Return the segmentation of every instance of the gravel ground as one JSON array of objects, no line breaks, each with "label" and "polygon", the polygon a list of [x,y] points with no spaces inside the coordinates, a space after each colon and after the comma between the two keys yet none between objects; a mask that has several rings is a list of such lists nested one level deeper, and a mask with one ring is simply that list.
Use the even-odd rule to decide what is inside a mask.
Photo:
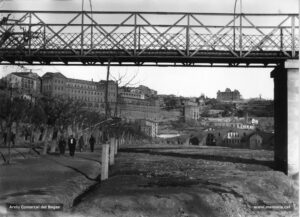
[{"label": "gravel ground", "polygon": [[[53,202],[64,203],[64,212],[28,212],[12,213],[4,216],[37,217],[43,216],[58,217],[100,217],[217,217],[280,216],[298,216],[298,182],[291,179],[282,173],[273,170],[273,152],[264,150],[233,149],[222,147],[169,146],[158,144],[145,145],[141,146],[122,148],[117,156],[115,165],[111,167],[109,179],[100,183],[96,181],[100,171],[100,152],[92,153],[87,152],[76,153],[75,158],[54,156],[35,157],[24,157],[16,152],[16,157],[12,164],[0,167],[0,217],[1,215],[1,204],[8,202]],[[269,205],[278,203],[291,203],[294,207],[293,211],[279,211],[269,210],[261,211],[253,210],[253,205]]]},{"label": "gravel ground", "polygon": [[[73,210],[72,214],[76,216],[141,217],[183,217],[252,216],[298,216],[298,183],[285,175],[272,169],[273,151],[236,149],[213,147],[167,147],[153,146],[123,148],[117,159],[116,165],[112,168],[109,180],[104,182],[91,192],[81,197],[81,201]],[[253,205],[271,205],[278,203],[293,203],[294,211],[253,211]]]}]

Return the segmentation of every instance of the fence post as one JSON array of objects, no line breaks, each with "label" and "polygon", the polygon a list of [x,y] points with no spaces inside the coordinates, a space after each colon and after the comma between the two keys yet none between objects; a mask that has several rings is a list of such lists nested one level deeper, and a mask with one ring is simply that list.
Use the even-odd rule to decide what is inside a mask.
[{"label": "fence post", "polygon": [[102,166],[101,171],[101,181],[108,179],[109,160],[109,144],[103,144],[102,149],[102,157],[101,161],[102,159],[101,168]]},{"label": "fence post", "polygon": [[114,143],[115,148],[114,153],[116,156],[118,152],[118,147],[119,139],[117,139],[119,138],[115,139],[115,145]]},{"label": "fence post", "polygon": [[109,164],[110,166],[114,165],[115,148],[115,138],[111,138],[110,141],[110,147],[109,156],[110,154],[109,160]]}]

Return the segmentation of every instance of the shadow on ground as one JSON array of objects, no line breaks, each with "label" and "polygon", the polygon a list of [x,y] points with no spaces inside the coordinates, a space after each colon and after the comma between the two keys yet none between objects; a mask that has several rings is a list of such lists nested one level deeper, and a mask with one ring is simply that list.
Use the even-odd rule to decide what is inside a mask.
[{"label": "shadow on ground", "polygon": [[[267,166],[272,169],[274,169],[274,162],[272,161],[263,160],[249,159],[233,156],[225,156],[206,154],[201,154],[197,153],[193,154],[181,153],[169,152],[163,151],[165,152],[155,151],[155,149],[150,149],[130,148],[124,148],[119,150],[121,151],[119,152],[132,153],[143,153],[153,155],[167,156],[174,157],[187,158],[198,159],[214,161],[227,162],[235,163],[250,164],[258,165]],[[172,147],[171,150],[173,149]]]}]

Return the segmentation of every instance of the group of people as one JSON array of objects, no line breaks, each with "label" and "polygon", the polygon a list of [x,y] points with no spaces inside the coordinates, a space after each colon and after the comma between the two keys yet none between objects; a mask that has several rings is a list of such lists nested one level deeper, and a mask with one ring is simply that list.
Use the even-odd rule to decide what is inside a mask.
[{"label": "group of people", "polygon": [[[10,137],[10,141],[12,146],[16,145],[15,144],[15,137],[16,137],[15,133],[11,132]],[[5,131],[2,136],[3,137],[3,141],[4,145],[7,145],[8,141],[8,135]]]},{"label": "group of people", "polygon": [[[63,155],[65,154],[66,146],[68,143],[68,147],[70,156],[74,157],[75,153],[76,146],[77,142],[73,135],[72,135],[68,138],[67,142],[63,136],[59,138],[58,145],[60,154]],[[91,135],[91,137],[89,139],[90,148],[91,152],[94,152],[94,146],[96,141],[93,135]],[[84,140],[82,135],[79,139],[78,143],[78,147],[80,152],[83,151],[84,145]]]}]

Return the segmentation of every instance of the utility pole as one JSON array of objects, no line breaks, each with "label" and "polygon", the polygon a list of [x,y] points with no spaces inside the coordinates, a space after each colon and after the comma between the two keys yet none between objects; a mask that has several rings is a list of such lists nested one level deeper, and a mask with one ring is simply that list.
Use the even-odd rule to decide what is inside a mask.
[{"label": "utility pole", "polygon": [[105,87],[105,114],[107,120],[110,116],[109,106],[108,97],[109,78],[110,72],[110,60],[108,60],[107,73],[107,75]]},{"label": "utility pole", "polygon": [[7,133],[6,142],[8,142],[8,157],[7,164],[10,164],[11,158],[11,136],[12,138],[11,133],[12,122],[11,118],[12,120],[11,110],[13,97],[12,96],[12,83],[10,87],[8,87],[10,92],[9,91],[10,96],[8,106],[9,104],[9,110],[8,108],[9,113],[7,129],[8,131]]}]

